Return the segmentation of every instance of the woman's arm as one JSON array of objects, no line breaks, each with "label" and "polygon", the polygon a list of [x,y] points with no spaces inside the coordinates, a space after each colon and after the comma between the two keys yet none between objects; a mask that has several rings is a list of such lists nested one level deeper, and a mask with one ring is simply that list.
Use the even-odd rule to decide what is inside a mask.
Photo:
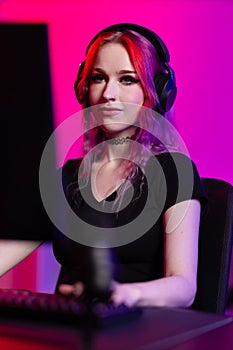
[{"label": "woman's arm", "polygon": [[165,250],[164,253],[164,271],[165,277],[157,280],[140,283],[127,283],[125,284],[113,283],[113,292],[112,299],[117,304],[124,303],[129,306],[135,305],[142,306],[157,306],[180,307],[187,307],[191,305],[194,299],[196,291],[197,259],[198,261],[198,238],[200,219],[200,202],[197,200],[190,200],[176,204],[165,212],[164,219]]},{"label": "woman's arm", "polygon": [[4,274],[15,266],[24,259],[38,247],[42,244],[42,241],[36,241],[10,240],[0,239],[0,276],[4,275]]}]

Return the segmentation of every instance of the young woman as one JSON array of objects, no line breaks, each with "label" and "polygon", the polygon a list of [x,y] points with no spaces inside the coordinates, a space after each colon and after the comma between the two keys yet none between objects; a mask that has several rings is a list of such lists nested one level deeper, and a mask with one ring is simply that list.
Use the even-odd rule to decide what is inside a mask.
[{"label": "young woman", "polygon": [[[154,33],[143,27],[131,24],[123,24],[106,28],[93,39],[88,47],[85,61],[81,65],[75,87],[76,95],[84,110],[85,124],[88,129],[85,136],[85,154],[83,159],[69,160],[63,168],[63,185],[69,205],[79,218],[86,223],[87,236],[89,227],[104,228],[109,231],[109,241],[113,242],[114,270],[111,283],[111,298],[115,304],[124,303],[129,306],[154,306],[189,307],[195,299],[198,249],[198,237],[201,205],[205,200],[205,194],[195,165],[183,154],[179,150],[172,137],[169,127],[163,114],[170,108],[175,98],[176,90],[173,73],[167,62],[168,51],[159,37]],[[86,289],[85,270],[88,248],[79,243],[79,230],[77,226],[77,240],[69,239],[65,233],[58,233],[53,240],[54,254],[62,266],[62,270],[57,291],[63,294],[80,296],[84,294]],[[2,242],[9,245],[9,251],[15,250],[14,258],[4,268],[8,268],[38,246],[39,242],[26,242],[19,245]],[[99,251],[106,248],[98,247]],[[163,128],[159,130],[162,122]]]}]

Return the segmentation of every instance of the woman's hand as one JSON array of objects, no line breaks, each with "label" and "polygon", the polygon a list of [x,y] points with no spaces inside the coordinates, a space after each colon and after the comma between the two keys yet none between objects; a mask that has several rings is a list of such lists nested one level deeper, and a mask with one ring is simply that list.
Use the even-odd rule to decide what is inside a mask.
[{"label": "woman's hand", "polygon": [[[115,305],[125,304],[126,306],[131,307],[135,305],[138,301],[141,295],[141,292],[139,288],[133,284],[127,283],[129,284],[121,284],[115,281],[112,281],[111,286],[112,293],[110,299]],[[85,290],[84,284],[81,282],[76,282],[76,283],[72,285],[66,284],[60,284],[58,288],[59,293],[66,296],[74,296],[78,298],[82,296]]]},{"label": "woman's hand", "polygon": [[113,281],[111,285],[112,293],[111,297],[111,301],[116,305],[124,304],[129,307],[136,305],[139,300],[141,296],[141,291],[139,287],[132,283],[132,284],[129,283],[121,284],[117,282]]},{"label": "woman's hand", "polygon": [[72,285],[66,284],[60,284],[58,288],[59,293],[66,296],[72,296],[79,297],[83,295],[85,289],[83,283],[81,282],[76,282],[76,283]]}]

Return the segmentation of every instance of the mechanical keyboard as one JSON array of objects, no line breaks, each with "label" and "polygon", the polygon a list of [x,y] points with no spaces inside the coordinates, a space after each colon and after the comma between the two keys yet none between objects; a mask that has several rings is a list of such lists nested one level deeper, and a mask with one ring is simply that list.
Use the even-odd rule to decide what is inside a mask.
[{"label": "mechanical keyboard", "polygon": [[0,289],[0,317],[2,317],[36,320],[47,322],[60,323],[68,325],[82,326],[84,319],[91,316],[93,319],[96,327],[103,327],[129,320],[141,314],[141,309],[136,307],[128,307],[123,304],[118,306],[111,303],[96,301],[89,303],[79,300],[73,297],[67,297],[62,295],[42,293],[33,292],[25,290],[9,289]]}]

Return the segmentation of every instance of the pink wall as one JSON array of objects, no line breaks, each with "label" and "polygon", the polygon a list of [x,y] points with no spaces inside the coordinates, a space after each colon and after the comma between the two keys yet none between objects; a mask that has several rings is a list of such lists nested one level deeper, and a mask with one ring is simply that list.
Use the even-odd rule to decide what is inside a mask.
[{"label": "pink wall", "polygon": [[[84,58],[85,49],[90,39],[100,30],[109,25],[120,22],[133,22],[144,25],[157,32],[165,40],[171,55],[171,64],[176,71],[178,94],[174,110],[178,128],[188,148],[192,158],[196,163],[202,176],[215,177],[229,181],[233,184],[233,167],[232,162],[233,140],[232,92],[233,72],[233,47],[232,43],[233,27],[233,2],[229,0],[208,0],[204,1],[174,0],[160,0],[130,1],[122,0],[112,3],[107,0],[77,0],[62,1],[56,0],[35,0],[30,2],[25,0],[6,0],[0,2],[0,22],[39,22],[48,23],[53,102],[54,114],[57,125],[80,108],[73,93],[73,84],[79,64]],[[34,260],[37,265],[37,281],[31,284],[33,289],[49,291],[53,289],[52,283],[56,280],[57,267],[48,249],[40,248]],[[17,288],[19,282],[14,283],[13,272],[4,277],[4,287],[8,284]],[[54,280],[48,284],[45,271],[49,263]]]}]

